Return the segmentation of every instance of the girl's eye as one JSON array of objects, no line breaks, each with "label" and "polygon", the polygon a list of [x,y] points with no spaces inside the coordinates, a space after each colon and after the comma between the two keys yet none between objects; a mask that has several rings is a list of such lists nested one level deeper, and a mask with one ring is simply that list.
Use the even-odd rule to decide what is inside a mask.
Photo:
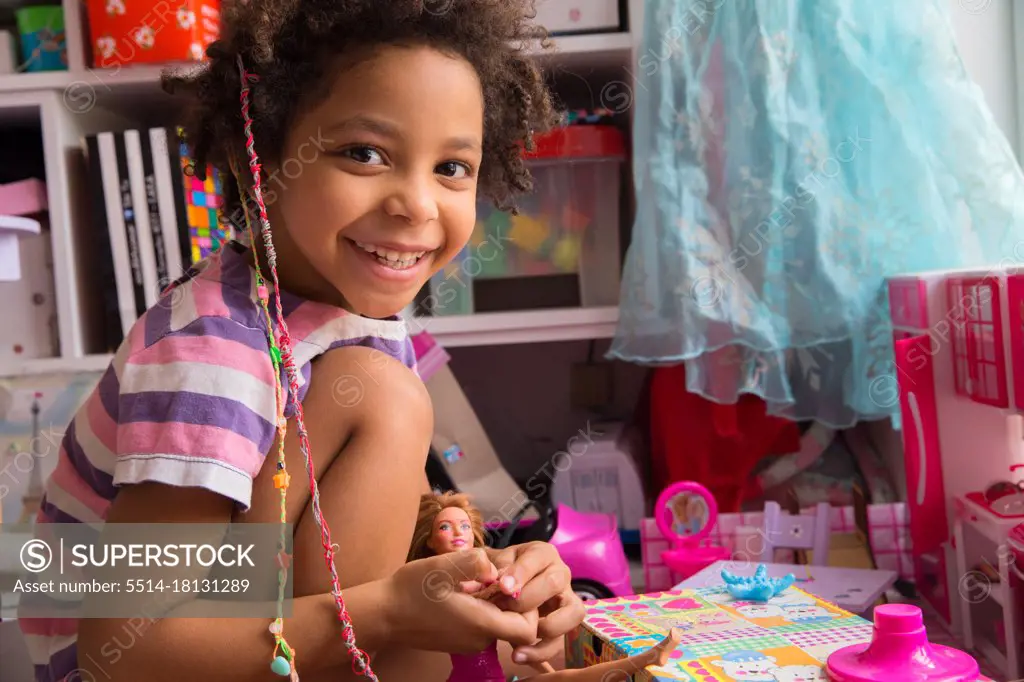
[{"label": "girl's eye", "polygon": [[377,165],[383,163],[383,158],[379,151],[370,146],[357,146],[345,150],[342,155],[346,156],[359,163],[367,165]]},{"label": "girl's eye", "polygon": [[[457,179],[462,179],[471,175],[471,170],[469,166],[463,163],[455,161],[450,161],[440,164],[437,168],[436,172],[446,177]],[[457,175],[461,171],[463,175]]]},{"label": "girl's eye", "polygon": [[446,523],[443,523],[439,525],[439,530],[443,531],[447,531],[450,530],[450,526]]}]

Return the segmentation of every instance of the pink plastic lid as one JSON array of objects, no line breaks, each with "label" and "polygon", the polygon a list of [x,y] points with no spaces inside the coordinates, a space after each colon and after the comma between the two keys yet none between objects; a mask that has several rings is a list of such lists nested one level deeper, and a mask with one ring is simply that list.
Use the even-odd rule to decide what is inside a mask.
[{"label": "pink plastic lid", "polygon": [[975,658],[959,650],[929,643],[920,607],[904,604],[886,604],[874,608],[874,632],[872,640],[867,646],[860,644],[839,649],[828,657],[827,672],[831,682],[891,682],[895,680],[902,682],[976,682],[981,674]]}]

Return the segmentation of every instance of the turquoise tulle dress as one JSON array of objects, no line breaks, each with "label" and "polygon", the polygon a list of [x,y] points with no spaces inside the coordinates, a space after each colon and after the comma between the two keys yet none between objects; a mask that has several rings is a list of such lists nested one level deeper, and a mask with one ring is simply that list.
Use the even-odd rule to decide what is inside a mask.
[{"label": "turquoise tulle dress", "polygon": [[1024,179],[1011,147],[960,60],[945,0],[870,2],[856,0],[646,0],[643,43],[632,81],[606,89],[606,98],[634,101],[635,177],[638,211],[624,272],[619,325],[609,356],[630,362],[650,364],[685,362],[688,389],[718,403],[732,403],[744,392],[762,396],[773,414],[845,428],[858,420],[894,417],[899,411],[884,277],[919,270],[988,265],[1024,256]]}]

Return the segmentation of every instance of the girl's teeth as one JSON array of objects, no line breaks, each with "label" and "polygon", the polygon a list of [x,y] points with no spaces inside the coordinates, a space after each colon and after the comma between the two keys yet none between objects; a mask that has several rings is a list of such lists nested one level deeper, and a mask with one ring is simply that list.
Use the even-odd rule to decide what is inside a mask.
[{"label": "girl's teeth", "polygon": [[395,269],[406,269],[415,265],[418,261],[427,252],[400,252],[384,249],[373,245],[360,242],[355,242],[357,246],[369,253],[374,254],[379,262]]}]

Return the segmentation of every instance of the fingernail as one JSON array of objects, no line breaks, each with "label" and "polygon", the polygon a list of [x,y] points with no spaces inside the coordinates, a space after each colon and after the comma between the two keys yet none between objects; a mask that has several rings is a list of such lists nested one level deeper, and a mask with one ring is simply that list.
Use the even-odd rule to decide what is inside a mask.
[{"label": "fingernail", "polygon": [[515,580],[513,576],[505,576],[501,578],[501,585],[507,590],[513,590],[515,587]]},{"label": "fingernail", "polygon": [[523,653],[515,653],[513,656],[513,661],[517,663],[525,663],[528,657]]}]

